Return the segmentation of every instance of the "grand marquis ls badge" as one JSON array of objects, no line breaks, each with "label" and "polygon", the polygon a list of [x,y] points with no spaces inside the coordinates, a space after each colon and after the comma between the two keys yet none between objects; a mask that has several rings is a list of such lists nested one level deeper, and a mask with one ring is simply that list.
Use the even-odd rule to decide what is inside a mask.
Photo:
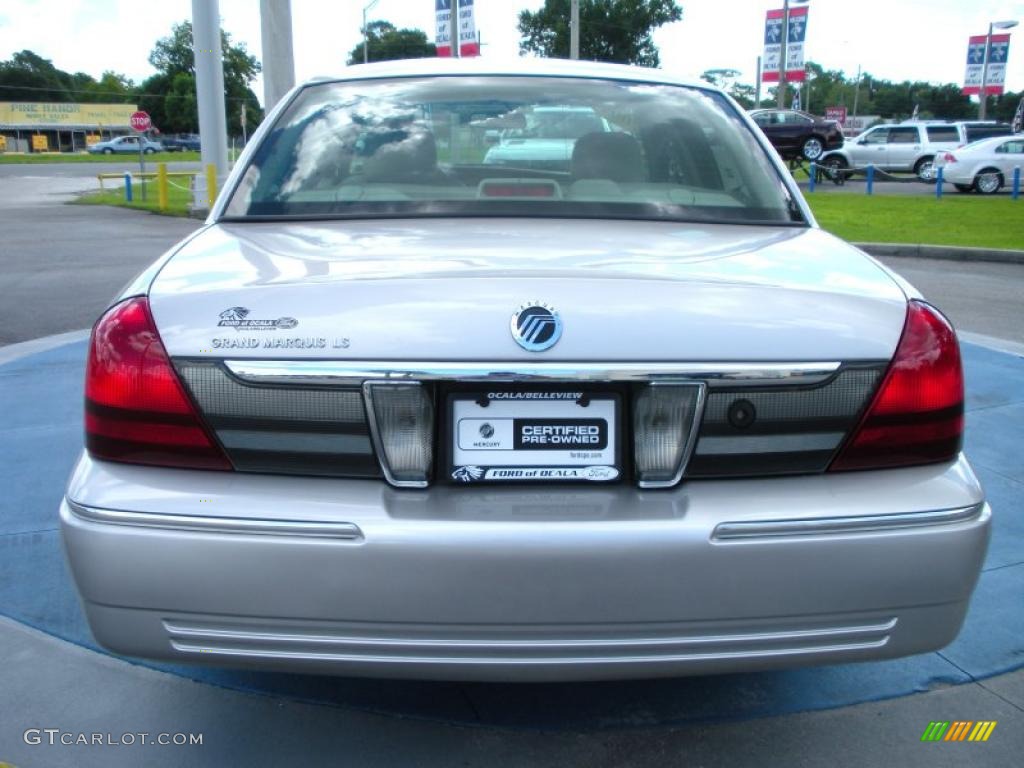
[{"label": "grand marquis ls badge", "polygon": [[557,310],[547,305],[537,302],[532,302],[523,305],[512,315],[510,329],[513,337],[520,346],[529,351],[539,352],[551,348],[560,339],[562,332],[562,322]]}]

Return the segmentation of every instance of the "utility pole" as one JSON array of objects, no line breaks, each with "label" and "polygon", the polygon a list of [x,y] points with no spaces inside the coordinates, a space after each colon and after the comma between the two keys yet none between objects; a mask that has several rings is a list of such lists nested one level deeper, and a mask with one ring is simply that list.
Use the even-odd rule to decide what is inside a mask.
[{"label": "utility pole", "polygon": [[264,106],[267,113],[293,86],[295,81],[291,8],[291,0],[260,0],[261,41],[263,58]]},{"label": "utility pole", "polygon": [[858,111],[859,93],[862,75],[861,65],[858,65],[858,68],[856,82],[852,117],[856,119]]},{"label": "utility pole", "polygon": [[451,0],[450,19],[450,39],[451,55],[454,59],[460,57],[460,34],[459,27],[460,23],[459,14],[459,0]]},{"label": "utility pole", "polygon": [[987,114],[987,105],[988,99],[986,91],[987,87],[988,65],[991,53],[991,46],[994,24],[990,22],[987,34],[982,70],[981,86],[979,96],[980,103],[979,110],[979,121],[985,121]]},{"label": "utility pole", "polygon": [[373,0],[363,7],[363,64],[368,63],[368,12],[381,0]]},{"label": "utility pole", "polygon": [[[196,74],[197,105],[201,138],[201,158],[204,168],[214,165],[218,181],[226,178],[228,171],[224,79],[220,29],[219,0],[192,0],[193,46]],[[197,191],[197,198],[202,207],[208,207],[207,202],[213,196],[208,190],[202,197]]]},{"label": "utility pole", "polygon": [[574,60],[579,60],[580,36],[580,15],[579,0],[571,0],[570,31],[570,58]]},{"label": "utility pole", "polygon": [[787,62],[789,27],[789,0],[784,0],[782,22],[780,61],[779,76],[777,92],[777,107],[781,109],[785,108],[785,100],[787,73]]},{"label": "utility pole", "polygon": [[756,66],[755,100],[754,108],[760,108],[761,99],[762,75],[762,57],[758,55]]}]

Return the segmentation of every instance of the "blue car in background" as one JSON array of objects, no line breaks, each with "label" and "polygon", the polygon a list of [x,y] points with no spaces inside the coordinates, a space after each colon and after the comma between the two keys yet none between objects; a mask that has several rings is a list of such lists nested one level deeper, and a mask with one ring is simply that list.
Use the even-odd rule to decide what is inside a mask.
[{"label": "blue car in background", "polygon": [[149,154],[164,151],[164,147],[161,143],[153,141],[145,137],[136,135],[127,135],[105,141],[99,142],[89,147],[87,151],[92,154],[139,154],[141,144],[142,153]]},{"label": "blue car in background", "polygon": [[183,134],[175,136],[162,136],[161,142],[165,150],[169,152],[186,151],[199,151],[201,147],[200,136],[195,134]]}]

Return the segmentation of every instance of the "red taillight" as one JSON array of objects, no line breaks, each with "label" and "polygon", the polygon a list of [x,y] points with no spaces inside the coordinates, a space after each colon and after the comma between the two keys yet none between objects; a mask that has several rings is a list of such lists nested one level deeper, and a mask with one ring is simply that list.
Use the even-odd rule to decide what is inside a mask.
[{"label": "red taillight", "polygon": [[944,153],[944,160],[945,164],[954,164],[958,161],[955,155],[947,152],[948,153]]},{"label": "red taillight", "polygon": [[140,297],[127,300],[110,309],[94,327],[90,341],[85,384],[85,421],[86,447],[91,455],[106,460],[142,464],[204,469],[232,470],[231,464],[206,430],[176,375],[160,339],[145,298]]},{"label": "red taillight", "polygon": [[904,330],[893,360],[881,385],[859,426],[831,465],[831,471],[915,465],[952,460],[959,452],[962,443],[964,391],[962,369],[958,342],[951,324],[936,310],[924,302],[910,301]]}]

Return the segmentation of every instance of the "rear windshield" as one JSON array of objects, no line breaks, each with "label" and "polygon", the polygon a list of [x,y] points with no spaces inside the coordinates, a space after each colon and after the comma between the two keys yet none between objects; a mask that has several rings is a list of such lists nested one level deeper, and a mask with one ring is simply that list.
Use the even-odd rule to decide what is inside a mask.
[{"label": "rear windshield", "polygon": [[800,221],[799,213],[768,156],[729,102],[718,94],[694,88],[631,82],[568,78],[459,76],[326,83],[305,87],[256,150],[225,209],[225,218],[513,215],[771,223]]},{"label": "rear windshield", "polygon": [[991,125],[987,126],[966,126],[966,133],[968,142],[972,142],[1012,134],[1012,128],[1008,125]]}]

